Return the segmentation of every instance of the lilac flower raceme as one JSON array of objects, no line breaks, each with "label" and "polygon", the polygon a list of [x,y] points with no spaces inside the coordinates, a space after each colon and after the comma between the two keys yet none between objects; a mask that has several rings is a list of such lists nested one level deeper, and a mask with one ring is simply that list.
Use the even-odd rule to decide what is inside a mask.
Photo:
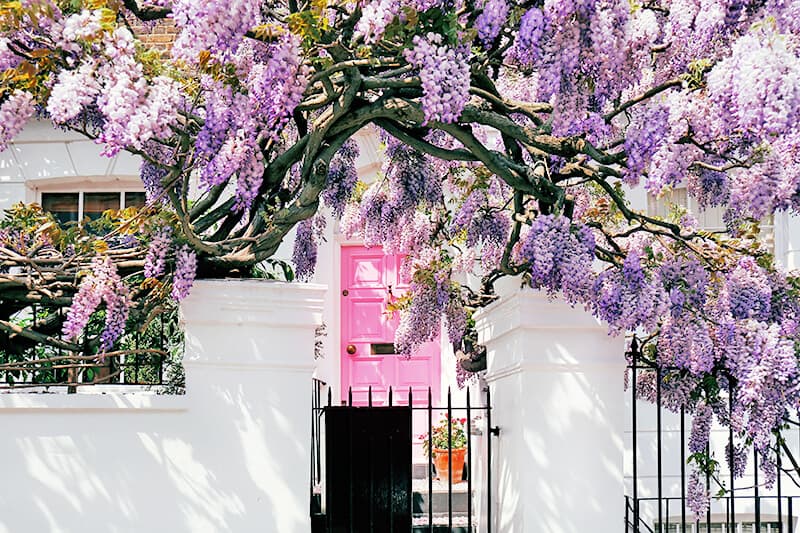
[{"label": "lilac flower raceme", "polygon": [[445,310],[445,316],[449,342],[458,344],[461,343],[463,337],[466,330],[467,322],[467,315],[463,303],[460,298],[454,296],[450,298]]},{"label": "lilac flower raceme", "polygon": [[122,281],[114,264],[108,256],[98,256],[93,260],[91,273],[84,277],[67,313],[67,318],[63,325],[63,334],[69,338],[75,338],[84,330],[92,314],[97,310],[101,303],[105,303],[106,307],[105,327],[100,336],[100,347],[101,353],[109,350],[124,331],[130,305],[130,294],[128,288]]},{"label": "lilac flower raceme", "polygon": [[411,301],[410,307],[402,312],[399,324],[395,334],[395,344],[397,353],[409,356],[417,352],[422,345],[435,339],[439,332],[443,307],[437,291],[437,283],[430,281],[413,280],[410,285]]},{"label": "lilac flower raceme", "polygon": [[730,304],[730,311],[734,318],[740,319],[751,318],[766,319],[771,313],[771,300],[772,292],[766,272],[752,258],[746,257],[740,260],[728,277],[727,286]]},{"label": "lilac flower raceme", "polygon": [[401,15],[401,4],[396,0],[371,0],[363,5],[361,16],[355,28],[357,37],[363,38],[365,43],[370,44],[376,42],[381,39],[387,26],[394,20]]},{"label": "lilac flower raceme", "polygon": [[321,195],[324,201],[337,217],[341,218],[347,202],[351,196],[358,180],[355,162],[359,154],[358,144],[351,139],[344,143],[330,163],[326,186]]},{"label": "lilac flower raceme", "polygon": [[148,161],[143,160],[140,167],[140,177],[144,186],[146,200],[148,203],[153,202],[158,198],[166,201],[164,188],[161,181],[169,174],[167,169]]},{"label": "lilac flower raceme", "polygon": [[713,420],[712,415],[712,411],[710,407],[704,403],[700,403],[696,408],[692,421],[692,427],[688,447],[691,454],[704,452],[708,444],[711,426]]},{"label": "lilac flower raceme", "polygon": [[435,121],[450,123],[457,121],[469,98],[470,73],[468,60],[469,52],[465,47],[454,48],[444,43],[440,34],[429,33],[425,36],[415,36],[413,40],[414,47],[405,51],[406,60],[412,65],[420,70],[423,90],[422,105],[426,122]]},{"label": "lilac flower raceme", "polygon": [[592,268],[595,246],[594,238],[590,229],[584,226],[576,227],[574,234],[570,220],[562,216],[548,215],[539,216],[534,221],[519,251],[520,258],[530,263],[531,286],[547,289],[551,295],[561,291],[567,301],[571,303],[589,303],[595,282]]},{"label": "lilac flower raceme", "polygon": [[200,0],[173,0],[172,9],[176,24],[181,30],[174,43],[172,54],[175,58],[191,63],[198,62],[200,53],[207,50],[215,50],[225,59],[239,49],[245,34],[259,23],[261,2],[257,0],[235,0],[223,2]]},{"label": "lilac flower raceme", "polygon": [[625,151],[628,156],[625,181],[631,184],[637,184],[643,172],[648,168],[650,161],[660,144],[664,142],[667,134],[667,126],[668,114],[667,109],[662,106],[655,105],[647,108],[638,113],[635,120],[628,126],[625,139]]},{"label": "lilac flower raceme", "polygon": [[166,271],[167,253],[168,255],[172,242],[172,230],[170,226],[165,226],[156,232],[151,241],[145,258],[144,273],[145,277],[154,278],[162,276]]},{"label": "lilac flower raceme", "polygon": [[316,268],[318,247],[319,243],[324,239],[324,232],[326,224],[324,217],[317,216],[305,220],[297,225],[297,231],[294,244],[292,259],[295,269],[295,277],[300,280],[307,281],[313,277]]},{"label": "lilac flower raceme", "polygon": [[481,14],[476,18],[475,27],[477,28],[479,40],[487,47],[496,39],[506,21],[509,11],[509,3],[505,0],[479,0],[478,4],[482,10]]},{"label": "lilac flower raceme", "polygon": [[699,472],[693,468],[690,473],[687,483],[687,505],[696,517],[705,516],[710,504],[710,497],[704,479],[702,479]]},{"label": "lilac flower raceme", "polygon": [[17,90],[10,95],[7,99],[0,104],[0,151],[4,151],[11,140],[22,130],[26,123],[33,115],[35,111],[33,103],[33,95],[24,91]]},{"label": "lilac flower raceme", "polygon": [[183,245],[177,249],[175,256],[175,270],[173,280],[173,287],[171,293],[172,297],[177,301],[183,300],[189,293],[195,279],[197,266],[197,258],[195,252],[190,249],[188,245]]},{"label": "lilac flower raceme", "polygon": [[750,32],[740,37],[731,47],[731,55],[715,65],[708,78],[709,90],[712,99],[720,107],[719,119],[729,121],[731,126],[762,136],[783,132],[788,125],[796,123],[800,114],[800,57],[790,48],[787,40],[766,30],[760,33]]},{"label": "lilac flower raceme", "polygon": [[257,119],[259,126],[277,138],[276,134],[288,120],[292,112],[300,102],[308,82],[309,70],[303,61],[300,39],[292,35],[288,35],[270,47],[270,56],[266,63],[256,63],[250,70],[247,81],[249,104],[246,112]]},{"label": "lilac flower raceme", "polygon": [[513,58],[523,66],[528,67],[533,66],[541,55],[540,42],[544,33],[545,20],[541,9],[534,7],[525,12],[521,19],[518,34],[512,53]]},{"label": "lilac flower raceme", "polygon": [[80,114],[83,109],[93,103],[102,87],[96,77],[97,66],[95,61],[91,60],[83,63],[73,70],[65,70],[60,73],[57,80],[52,89],[46,109],[53,121],[57,123],[66,123]]}]

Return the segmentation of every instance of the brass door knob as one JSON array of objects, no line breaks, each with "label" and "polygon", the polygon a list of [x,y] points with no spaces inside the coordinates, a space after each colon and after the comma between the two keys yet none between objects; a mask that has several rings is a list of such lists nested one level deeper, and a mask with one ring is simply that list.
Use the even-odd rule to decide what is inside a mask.
[{"label": "brass door knob", "polygon": [[348,344],[346,348],[347,353],[350,355],[351,355],[355,354],[357,350],[356,346],[352,344]]}]

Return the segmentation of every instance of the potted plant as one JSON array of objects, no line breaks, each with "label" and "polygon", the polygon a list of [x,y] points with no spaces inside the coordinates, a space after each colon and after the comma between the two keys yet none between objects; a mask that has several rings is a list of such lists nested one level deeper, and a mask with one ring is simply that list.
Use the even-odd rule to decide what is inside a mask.
[{"label": "potted plant", "polygon": [[465,429],[466,418],[451,418],[449,425],[447,417],[443,417],[441,421],[433,427],[431,432],[420,435],[424,450],[426,454],[432,453],[433,461],[437,474],[437,479],[444,480],[450,478],[451,483],[460,483],[463,479],[463,473],[465,458],[467,450],[467,437]]}]

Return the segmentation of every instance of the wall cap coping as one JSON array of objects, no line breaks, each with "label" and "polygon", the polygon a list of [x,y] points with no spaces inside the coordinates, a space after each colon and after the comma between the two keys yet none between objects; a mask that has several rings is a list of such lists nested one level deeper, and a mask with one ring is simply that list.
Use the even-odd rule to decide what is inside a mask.
[{"label": "wall cap coping", "polygon": [[597,332],[608,336],[608,329],[605,324],[578,305],[573,306],[559,298],[552,298],[544,291],[525,288],[500,299],[475,313],[475,320],[480,342],[492,342],[516,330],[536,331],[561,330],[568,331]]},{"label": "wall cap coping", "polygon": [[118,413],[125,412],[131,413],[158,412],[183,412],[188,410],[189,402],[186,395],[161,395],[150,392],[138,391],[129,393],[93,391],[81,392],[80,388],[77,394],[65,394],[56,392],[48,393],[26,393],[12,392],[0,394],[0,414],[26,413],[35,412],[73,411],[78,412],[89,411],[93,412],[106,411]]},{"label": "wall cap coping", "polygon": [[202,279],[196,281],[189,296],[181,303],[181,314],[184,322],[194,324],[246,324],[250,323],[286,327],[315,327],[320,324],[327,288],[323,285],[294,282],[290,283],[263,279]]}]

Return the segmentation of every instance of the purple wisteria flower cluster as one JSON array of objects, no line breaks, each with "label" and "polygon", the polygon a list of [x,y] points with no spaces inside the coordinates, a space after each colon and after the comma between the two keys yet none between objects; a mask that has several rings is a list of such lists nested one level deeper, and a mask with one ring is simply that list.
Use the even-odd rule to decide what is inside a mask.
[{"label": "purple wisteria flower cluster", "polygon": [[63,334],[68,338],[74,338],[80,335],[88,323],[90,318],[100,305],[104,302],[106,315],[104,328],[101,334],[100,351],[106,353],[123,333],[128,316],[130,301],[130,291],[122,281],[114,264],[108,256],[98,256],[92,261],[91,272],[84,277],[74,298],[73,303],[68,311],[66,320],[63,325]]},{"label": "purple wisteria flower cluster", "polygon": [[330,163],[326,186],[321,195],[326,204],[337,218],[341,218],[344,212],[345,207],[354,192],[358,177],[355,164],[359,154],[359,149],[355,140],[349,139],[340,148]]},{"label": "purple wisteria flower cluster", "polygon": [[422,101],[422,106],[425,116],[425,121],[456,122],[469,98],[470,71],[469,62],[469,49],[463,46],[454,47],[444,43],[441,35],[430,33],[425,36],[414,36],[414,47],[405,51],[405,58],[412,65],[419,69],[424,97]]}]

